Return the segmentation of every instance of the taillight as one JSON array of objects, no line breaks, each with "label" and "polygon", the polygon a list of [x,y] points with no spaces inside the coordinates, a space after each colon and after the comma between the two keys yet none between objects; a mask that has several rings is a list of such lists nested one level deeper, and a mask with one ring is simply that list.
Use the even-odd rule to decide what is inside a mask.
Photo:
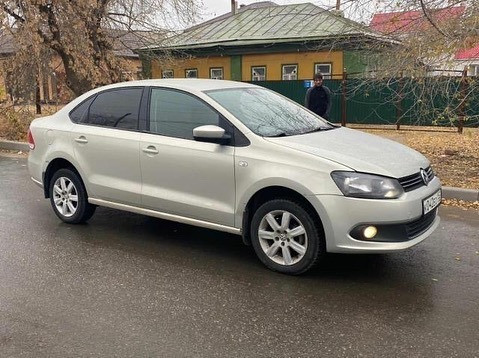
[{"label": "taillight", "polygon": [[28,129],[28,134],[27,132],[28,138],[28,142],[30,150],[33,150],[35,147],[35,143],[32,133],[30,129]]}]

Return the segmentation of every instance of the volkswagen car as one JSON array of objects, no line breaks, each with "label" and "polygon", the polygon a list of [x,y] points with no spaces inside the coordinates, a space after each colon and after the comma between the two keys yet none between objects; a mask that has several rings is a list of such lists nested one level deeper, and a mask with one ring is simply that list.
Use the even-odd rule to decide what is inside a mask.
[{"label": "volkswagen car", "polygon": [[385,253],[407,249],[427,239],[440,223],[437,209],[441,201],[441,183],[425,157],[404,145],[356,130],[338,126],[321,118],[295,102],[272,91],[252,84],[229,81],[193,79],[167,79],[126,82],[98,88],[77,98],[53,115],[33,120],[28,135],[30,148],[28,167],[32,180],[42,188],[56,215],[66,223],[77,224],[90,220],[98,205],[241,235],[245,244],[252,246],[260,261],[272,270],[295,275],[305,272],[321,261],[325,253]]}]

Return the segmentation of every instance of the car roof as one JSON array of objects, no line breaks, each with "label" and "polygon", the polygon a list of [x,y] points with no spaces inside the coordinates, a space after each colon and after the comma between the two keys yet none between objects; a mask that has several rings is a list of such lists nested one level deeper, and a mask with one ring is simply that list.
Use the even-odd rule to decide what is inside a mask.
[{"label": "car roof", "polygon": [[193,93],[211,90],[237,88],[243,88],[247,87],[252,88],[260,88],[258,86],[248,83],[224,80],[203,79],[187,78],[189,79],[180,78],[176,79],[159,79],[141,80],[122,82],[100,87],[87,92],[73,100],[62,108],[58,113],[68,112],[74,108],[85,99],[97,93],[110,89],[143,86],[154,86],[171,88]]},{"label": "car roof", "polygon": [[142,86],[156,86],[173,88],[191,91],[200,91],[235,88],[256,87],[255,85],[247,83],[234,81],[209,79],[185,78],[176,78],[174,79],[158,79],[142,80],[123,82],[99,88],[99,90],[119,87]]}]

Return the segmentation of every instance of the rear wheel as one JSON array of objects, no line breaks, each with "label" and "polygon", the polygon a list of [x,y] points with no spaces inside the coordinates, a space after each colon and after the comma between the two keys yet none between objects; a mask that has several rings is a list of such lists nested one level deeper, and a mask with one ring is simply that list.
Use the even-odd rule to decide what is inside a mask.
[{"label": "rear wheel", "polygon": [[50,202],[55,213],[63,222],[75,224],[84,222],[90,219],[95,212],[96,206],[89,204],[85,188],[78,175],[73,171],[69,169],[61,169],[54,173],[54,174],[50,181],[49,193],[50,195]]},{"label": "rear wheel", "polygon": [[268,267],[273,270],[288,274],[297,275],[301,274],[312,268],[319,260],[325,252],[324,238],[322,232],[318,229],[314,219],[307,209],[300,204],[293,201],[282,199],[276,199],[267,202],[260,206],[254,214],[251,223],[251,232],[252,244],[259,259]]}]

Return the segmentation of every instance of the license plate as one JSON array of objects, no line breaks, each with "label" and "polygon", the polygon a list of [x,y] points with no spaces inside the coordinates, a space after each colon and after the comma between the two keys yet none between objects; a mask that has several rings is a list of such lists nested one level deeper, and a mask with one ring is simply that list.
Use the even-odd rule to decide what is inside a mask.
[{"label": "license plate", "polygon": [[437,192],[427,198],[423,200],[423,213],[424,215],[428,213],[438,207],[441,202],[442,196],[441,194],[441,190],[438,190]]}]

